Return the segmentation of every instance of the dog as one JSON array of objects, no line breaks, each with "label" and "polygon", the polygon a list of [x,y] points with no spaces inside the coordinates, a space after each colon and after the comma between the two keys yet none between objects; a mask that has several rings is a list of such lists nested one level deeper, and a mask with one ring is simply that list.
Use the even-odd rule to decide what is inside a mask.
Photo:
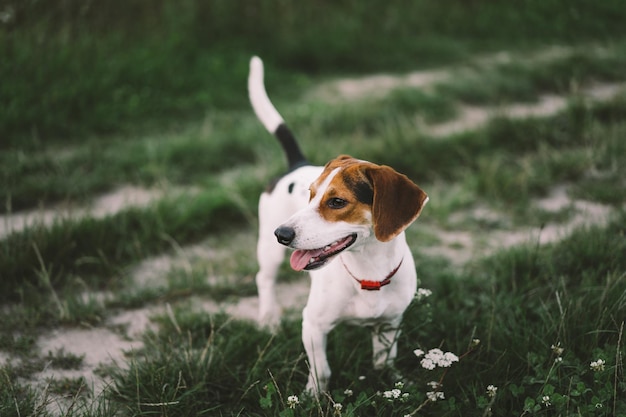
[{"label": "dog", "polygon": [[388,167],[342,155],[330,161],[323,167],[311,165],[303,155],[292,133],[268,97],[265,89],[263,64],[260,58],[252,56],[248,81],[249,98],[256,115],[268,131],[277,137],[286,155],[289,169],[285,175],[270,184],[259,200],[259,236],[257,250],[259,269],[256,278],[259,300],[259,319],[261,324],[275,330],[280,322],[280,310],[275,291],[276,276],[285,256],[286,249],[291,247],[290,266],[297,271],[310,271],[311,284],[308,300],[302,314],[302,340],[308,358],[309,372],[306,391],[316,396],[327,389],[331,373],[326,354],[327,335],[339,323],[346,322],[371,328],[373,345],[373,364],[376,369],[392,367],[397,351],[397,339],[403,314],[413,299],[417,285],[415,264],[403,231],[419,216],[428,200],[427,194],[407,177]]}]

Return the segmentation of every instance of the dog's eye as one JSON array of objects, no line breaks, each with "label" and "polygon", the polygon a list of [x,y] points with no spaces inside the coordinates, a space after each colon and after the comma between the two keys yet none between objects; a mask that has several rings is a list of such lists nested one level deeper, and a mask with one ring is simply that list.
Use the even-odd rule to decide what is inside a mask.
[{"label": "dog's eye", "polygon": [[347,205],[347,201],[340,198],[333,197],[335,198],[330,198],[327,202],[327,206],[332,209],[339,209],[344,207]]}]

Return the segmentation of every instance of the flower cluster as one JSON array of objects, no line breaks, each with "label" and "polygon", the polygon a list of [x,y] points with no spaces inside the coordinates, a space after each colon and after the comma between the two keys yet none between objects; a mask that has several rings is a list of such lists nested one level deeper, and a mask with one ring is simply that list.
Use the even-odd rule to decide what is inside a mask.
[{"label": "flower cluster", "polygon": [[395,388],[391,390],[385,391],[381,394],[382,393],[378,393],[390,402],[396,399],[400,399],[402,401],[406,401],[409,396],[408,392],[402,393],[402,388],[404,387],[404,383],[400,381],[395,383]]},{"label": "flower cluster", "polygon": [[488,385],[486,389],[486,392],[488,397],[493,398],[495,397],[497,393],[498,387],[497,387],[493,385]]},{"label": "flower cluster", "polygon": [[605,368],[605,363],[606,363],[603,359],[599,359],[595,361],[593,361],[590,363],[590,367],[593,371],[598,372],[603,371]]},{"label": "flower cluster", "polygon": [[296,407],[300,402],[298,396],[296,395],[292,395],[287,398],[287,405],[292,409]]},{"label": "flower cluster", "polygon": [[441,399],[441,400],[445,399],[444,393],[441,391],[431,391],[426,393],[427,399],[432,402],[436,402],[436,401]]},{"label": "flower cluster", "polygon": [[396,388],[388,391],[384,391],[382,395],[383,395],[383,397],[390,400],[399,398],[402,393],[402,391],[401,390]]},{"label": "flower cluster", "polygon": [[415,297],[417,301],[421,301],[426,298],[432,295],[432,291],[428,289],[422,288],[418,288],[416,293],[415,296]]},{"label": "flower cluster", "polygon": [[554,355],[556,356],[554,360],[555,364],[561,363],[563,360],[562,355],[564,351],[564,347],[561,347],[560,342],[556,342],[558,343],[551,345],[551,349]]},{"label": "flower cluster", "polygon": [[558,357],[562,356],[563,352],[564,352],[564,348],[560,346],[560,342],[556,342],[558,343],[552,345],[551,348],[554,354]]},{"label": "flower cluster", "polygon": [[441,400],[445,399],[445,396],[443,391],[442,390],[443,386],[440,382],[432,381],[426,384],[430,387],[431,391],[426,392],[427,399],[432,402],[436,402],[437,400]]},{"label": "flower cluster", "polygon": [[436,347],[425,354],[421,349],[414,350],[414,354],[418,357],[424,356],[420,363],[422,367],[429,370],[433,370],[437,367],[450,367],[454,362],[458,362],[459,360],[458,356],[457,356],[451,352],[444,352]]}]

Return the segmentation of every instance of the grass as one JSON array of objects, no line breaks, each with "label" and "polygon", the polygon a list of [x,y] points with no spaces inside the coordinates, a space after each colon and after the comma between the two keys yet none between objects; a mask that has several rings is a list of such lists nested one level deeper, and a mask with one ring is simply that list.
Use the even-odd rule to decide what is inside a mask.
[{"label": "grass", "polygon": [[[154,2],[116,1],[85,5],[70,1],[44,7],[37,2],[17,2],[0,28],[0,49],[9,59],[1,61],[0,161],[0,196],[4,215],[54,207],[82,208],[106,191],[129,184],[161,190],[163,195],[147,206],[126,208],[106,216],[76,216],[23,228],[0,239],[0,359],[0,407],[1,416],[226,415],[444,415],[626,415],[624,364],[624,320],[626,308],[624,181],[626,100],[623,94],[602,102],[590,102],[577,93],[598,82],[624,82],[623,6],[617,0],[591,6],[585,2],[531,1],[521,9],[502,2],[404,2],[401,7],[350,1],[297,5],[282,1],[252,5],[239,2]],[[340,152],[387,164],[411,176],[432,198],[419,222],[407,231],[422,286],[433,294],[416,298],[405,315],[397,365],[405,378],[401,386],[392,374],[371,370],[368,330],[341,324],[329,337],[329,358],[334,371],[329,393],[317,401],[302,395],[308,370],[300,339],[301,323],[291,314],[286,315],[276,336],[225,314],[211,314],[200,307],[203,301],[236,301],[255,294],[254,228],[257,197],[266,182],[285,166],[279,149],[251,114],[245,92],[246,63],[253,52],[266,59],[268,89],[314,163],[323,163]],[[48,380],[46,389],[35,382],[43,368],[85,370],[84,357],[67,351],[39,352],[38,342],[49,329],[104,327],[124,336],[129,329],[109,322],[117,312],[155,306],[154,327],[139,336],[143,346],[128,353],[126,366],[100,365],[95,372],[112,383],[96,396],[86,378],[71,376]],[[462,265],[447,260],[439,231],[458,231],[478,237],[567,222],[579,214],[574,204],[550,211],[535,204],[557,186],[566,186],[570,196],[602,204],[613,213],[606,224],[582,227],[549,246],[529,242],[483,254],[476,248],[472,261]],[[306,93],[337,75],[379,72],[396,73],[445,65],[450,76],[425,89],[401,88],[355,101]],[[508,103],[532,102],[544,94],[569,94],[569,106],[556,115],[519,120],[497,117],[478,129],[445,137],[429,137],[427,127],[455,119],[464,105],[495,107]],[[424,369],[414,351],[439,348],[461,357],[450,368]],[[134,274],[145,263],[175,253],[177,259],[141,282]],[[429,401],[430,381],[442,381],[445,400]],[[285,267],[280,282],[300,280]],[[463,250],[463,241],[448,243],[450,249]],[[493,53],[506,48],[508,60]]]},{"label": "grass", "polygon": [[[566,11],[559,0],[533,1],[520,10],[512,11],[509,5],[486,1],[470,4],[458,0],[448,5],[425,1],[403,3],[394,7],[384,6],[374,1],[325,2],[296,7],[291,3],[273,2],[252,6],[238,2],[217,1],[209,5],[194,0],[174,6],[164,2],[151,3],[115,0],[104,4],[72,2],[61,3],[44,8],[36,2],[22,2],[7,8],[7,22],[0,27],[0,50],[5,57],[0,68],[2,102],[7,103],[0,120],[3,147],[37,146],[55,141],[80,143],[86,135],[159,129],[182,120],[198,120],[204,113],[215,109],[247,107],[243,91],[249,56],[254,53],[265,56],[271,70],[269,77],[277,83],[286,80],[292,85],[307,85],[312,74],[357,73],[410,69],[458,62],[474,53],[512,48],[523,49],[557,43],[610,42],[623,36],[622,5],[619,0],[606,1],[592,7],[584,0],[569,1]],[[283,93],[293,99],[293,91]]]},{"label": "grass", "polygon": [[[22,301],[28,298],[30,292],[39,288],[66,286],[77,275],[92,285],[98,283],[89,277],[112,279],[120,274],[120,267],[127,262],[171,247],[171,235],[182,242],[193,242],[206,234],[218,231],[224,226],[232,226],[237,223],[245,223],[245,219],[230,195],[219,191],[209,191],[185,200],[180,197],[169,201],[165,200],[146,210],[131,208],[101,220],[86,218],[76,221],[59,221],[49,229],[37,227],[26,229],[23,233],[12,234],[2,242],[3,300],[17,299]],[[11,282],[20,282],[16,288]]]},{"label": "grass", "polygon": [[[57,146],[34,149],[20,149],[8,150],[1,155],[1,172],[4,183],[0,198],[5,204],[2,208],[8,211],[16,211],[66,200],[80,201],[98,193],[109,191],[117,185],[131,182],[148,186],[166,182],[184,185],[203,183],[215,173],[228,169],[234,165],[253,162],[255,156],[245,142],[234,141],[226,134],[216,135],[209,126],[204,131],[200,128],[185,132],[170,133],[139,140],[126,137],[114,140],[105,140],[92,139],[69,150]],[[214,124],[221,131],[225,131],[236,122],[231,118],[224,120],[207,120],[207,125]]]}]

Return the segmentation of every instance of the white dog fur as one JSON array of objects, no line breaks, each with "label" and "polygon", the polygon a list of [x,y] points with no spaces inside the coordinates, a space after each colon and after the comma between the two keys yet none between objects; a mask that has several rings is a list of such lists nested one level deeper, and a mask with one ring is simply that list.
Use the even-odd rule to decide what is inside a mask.
[{"label": "white dog fur", "polygon": [[302,339],[308,358],[310,370],[306,390],[315,395],[326,390],[331,373],[326,354],[327,335],[338,323],[347,322],[372,328],[374,368],[392,367],[397,351],[396,342],[403,314],[413,299],[417,283],[414,261],[403,232],[419,215],[429,197],[405,176],[388,167],[344,156],[336,158],[323,167],[309,165],[288,128],[266,94],[263,78],[263,62],[257,57],[252,57],[248,82],[249,95],[254,111],[267,130],[279,139],[287,156],[290,171],[275,182],[261,195],[259,203],[259,237],[257,251],[259,270],[256,276],[260,305],[259,318],[261,324],[275,330],[280,322],[280,310],[275,291],[275,283],[278,270],[284,259],[287,246],[292,249],[291,265],[294,270],[310,270],[311,286],[307,304],[303,311]]}]

